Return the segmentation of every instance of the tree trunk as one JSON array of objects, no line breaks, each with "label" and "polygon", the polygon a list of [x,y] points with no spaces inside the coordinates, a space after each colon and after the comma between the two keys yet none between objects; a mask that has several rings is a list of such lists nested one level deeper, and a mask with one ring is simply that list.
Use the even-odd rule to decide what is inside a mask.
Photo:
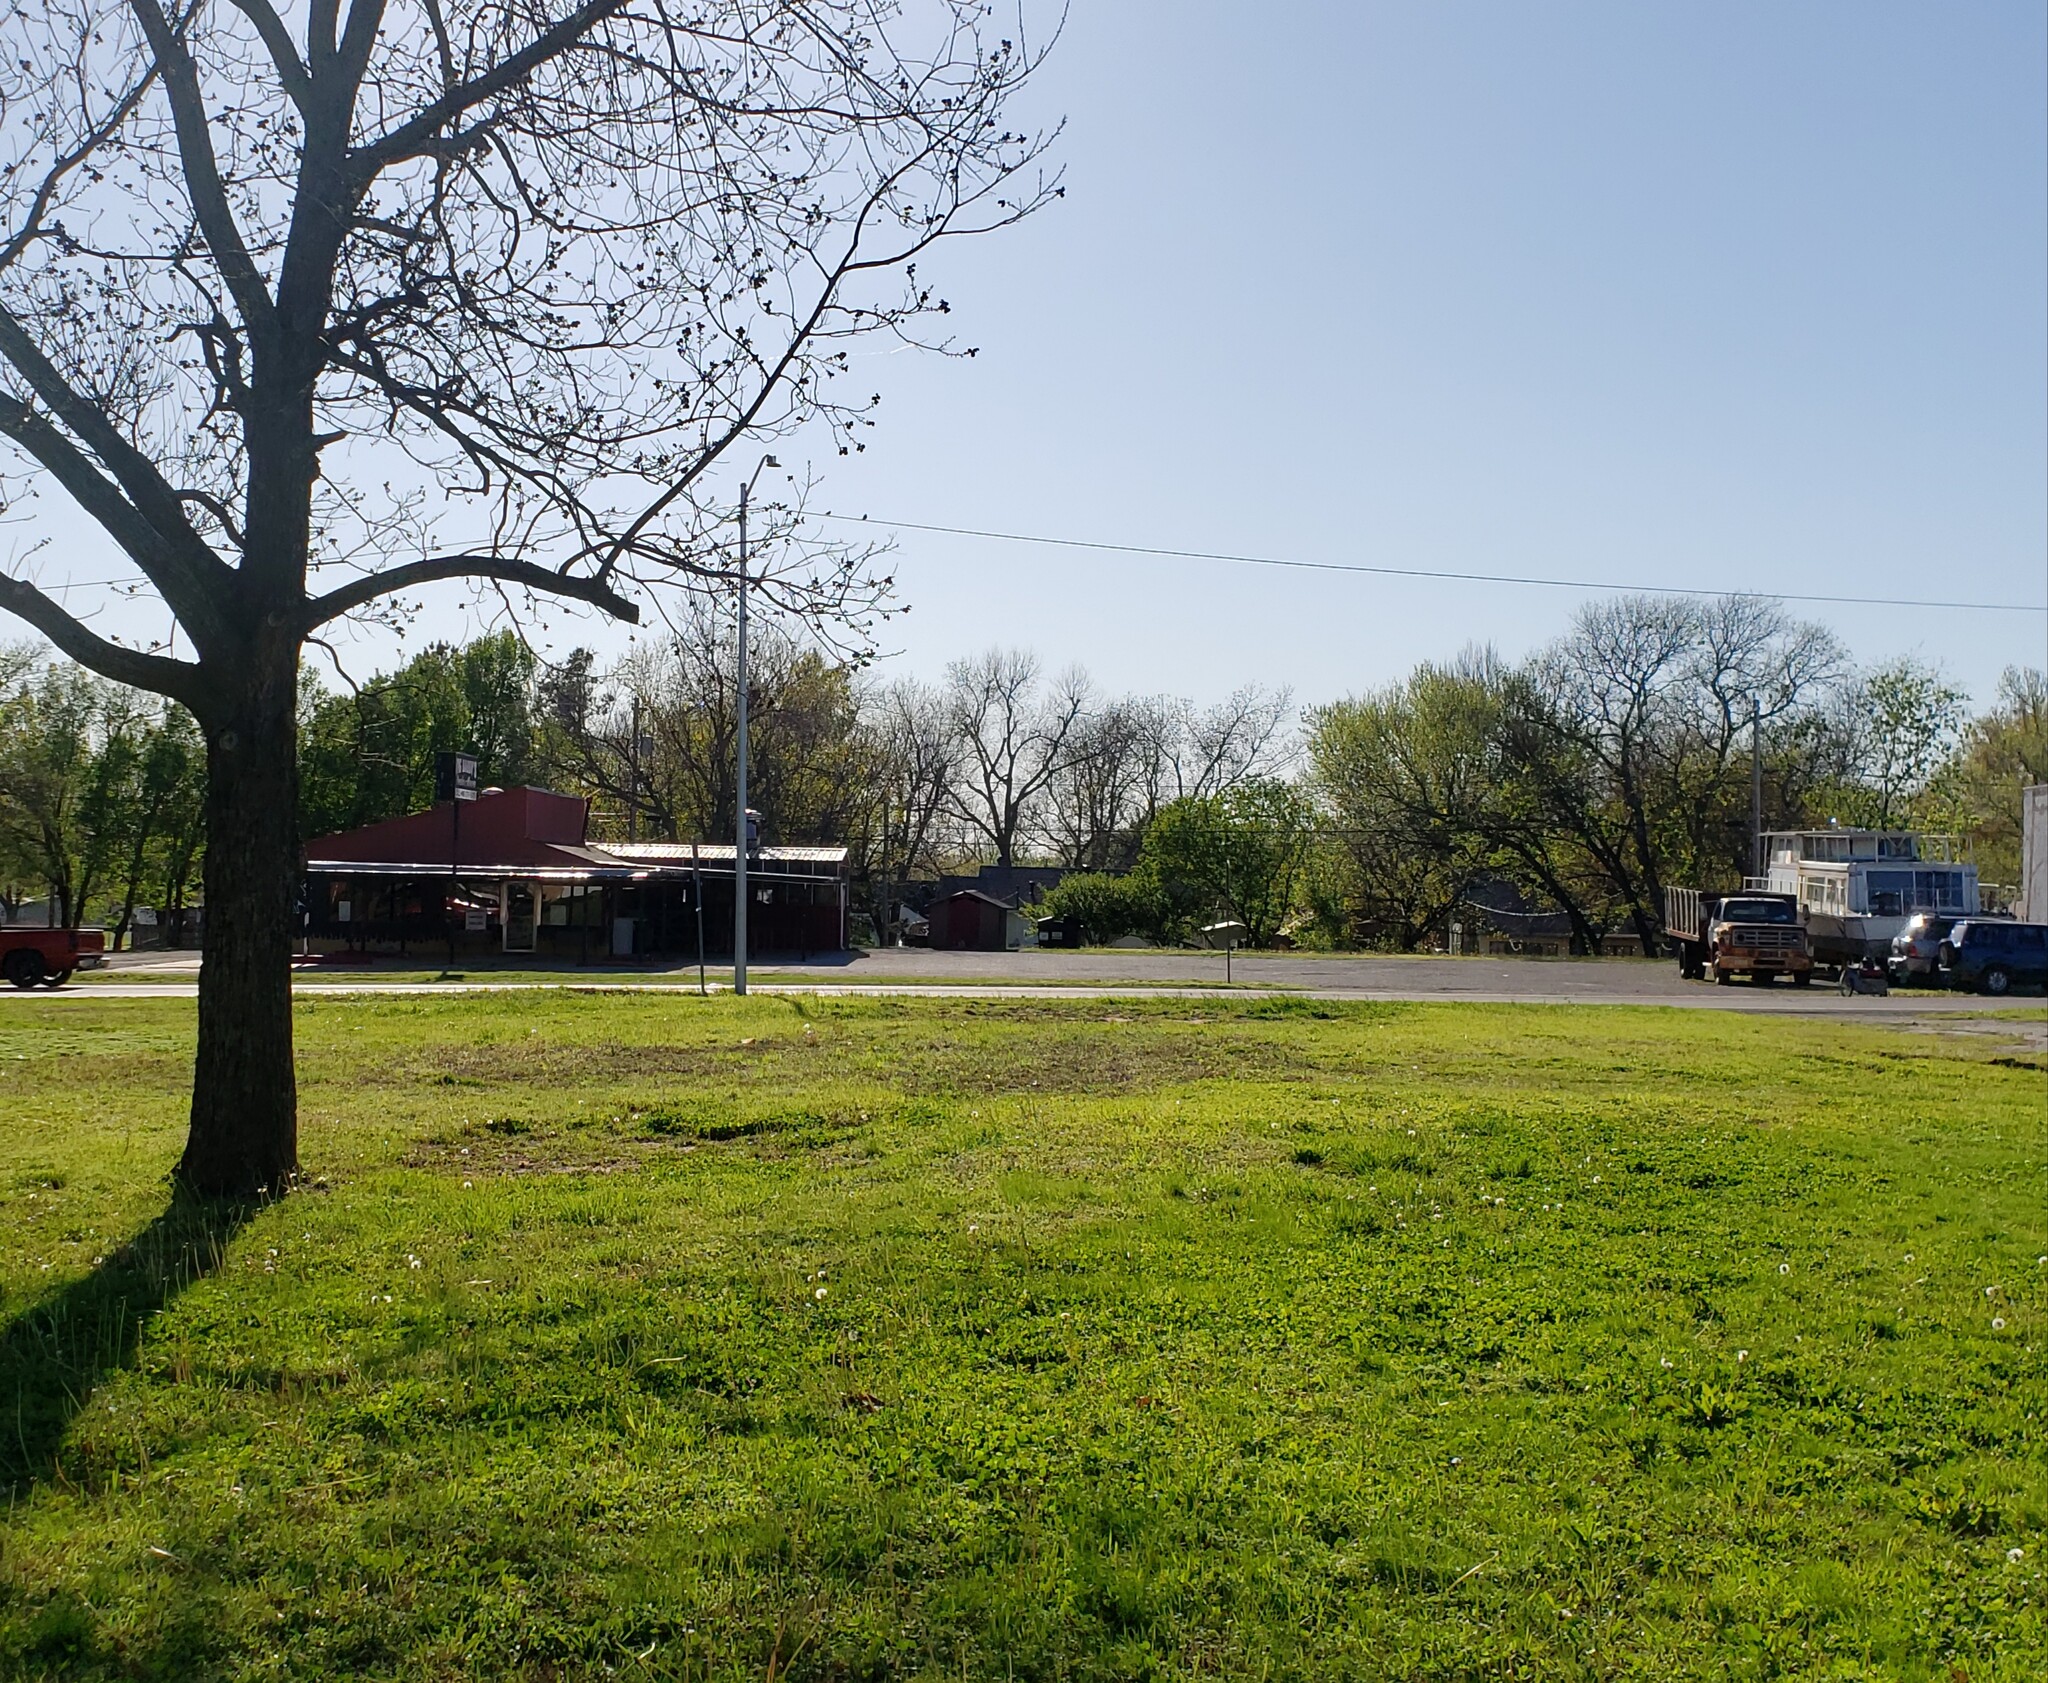
[{"label": "tree trunk", "polygon": [[191,1191],[210,1198],[276,1195],[286,1190],[297,1168],[296,1102],[289,966],[293,912],[300,866],[297,821],[296,651],[277,650],[256,661],[247,687],[208,726],[203,927],[197,1051],[189,1137],[176,1177]]}]

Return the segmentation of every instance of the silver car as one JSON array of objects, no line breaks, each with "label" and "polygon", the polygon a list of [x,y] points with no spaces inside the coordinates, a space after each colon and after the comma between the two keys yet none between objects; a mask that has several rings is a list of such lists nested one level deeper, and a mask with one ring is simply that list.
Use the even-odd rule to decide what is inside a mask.
[{"label": "silver car", "polygon": [[1886,967],[1891,982],[1901,984],[1941,985],[1940,949],[1958,918],[1923,912],[1914,915],[1892,941]]}]

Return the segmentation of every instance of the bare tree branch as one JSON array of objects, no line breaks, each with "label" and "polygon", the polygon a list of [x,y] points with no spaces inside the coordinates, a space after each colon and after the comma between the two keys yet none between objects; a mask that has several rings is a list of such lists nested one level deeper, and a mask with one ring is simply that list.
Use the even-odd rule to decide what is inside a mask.
[{"label": "bare tree branch", "polygon": [[[443,144],[450,123],[518,84],[535,70],[581,41],[593,24],[621,10],[627,0],[590,0],[518,51],[497,62],[488,72],[449,90],[404,123],[354,152],[351,162],[359,178],[366,180],[406,159],[421,156]],[[367,11],[370,0],[359,0],[355,11]],[[352,11],[351,33],[356,21]]]},{"label": "bare tree branch", "polygon": [[304,624],[309,631],[381,597],[435,582],[466,578],[484,579],[519,585],[536,592],[589,603],[626,622],[636,624],[641,620],[638,605],[614,591],[602,578],[568,574],[515,558],[482,554],[456,554],[423,559],[370,574],[306,603]]},{"label": "bare tree branch", "polygon": [[154,0],[129,0],[155,55],[162,82],[168,92],[188,198],[196,219],[245,324],[252,333],[267,335],[274,326],[274,302],[238,228],[220,171],[211,134],[210,119],[196,69],[184,39],[182,24],[174,25]]},{"label": "bare tree branch", "polygon": [[235,7],[251,20],[270,55],[270,61],[285,92],[304,117],[311,114],[311,85],[309,75],[283,20],[266,0],[229,0]]},{"label": "bare tree branch", "polygon": [[121,683],[175,698],[203,720],[210,695],[200,667],[126,647],[90,633],[66,608],[28,582],[0,574],[0,607],[22,619],[72,659]]}]

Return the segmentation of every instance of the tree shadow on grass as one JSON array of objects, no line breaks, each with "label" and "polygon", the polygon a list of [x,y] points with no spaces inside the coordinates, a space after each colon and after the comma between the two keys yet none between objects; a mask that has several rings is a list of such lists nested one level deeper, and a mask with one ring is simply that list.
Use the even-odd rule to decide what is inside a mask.
[{"label": "tree shadow on grass", "polygon": [[113,1373],[136,1364],[144,1328],[188,1286],[219,1269],[231,1239],[260,1207],[254,1202],[204,1201],[179,1191],[162,1213],[88,1274],[16,1317],[0,1336],[0,1500],[11,1501],[58,1475],[64,1436],[95,1388]]}]

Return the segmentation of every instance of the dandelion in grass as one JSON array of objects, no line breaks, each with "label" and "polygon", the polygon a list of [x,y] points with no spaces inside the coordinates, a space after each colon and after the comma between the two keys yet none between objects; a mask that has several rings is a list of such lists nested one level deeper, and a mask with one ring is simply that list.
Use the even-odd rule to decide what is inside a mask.
[{"label": "dandelion in grass", "polygon": [[2006,1558],[2009,1563],[2017,1564],[2024,1559],[2024,1549],[2016,1546],[2008,1549],[2006,1553]]},{"label": "dandelion in grass", "polygon": [[821,1285],[814,1290],[813,1295],[814,1299],[818,1301],[824,1301],[828,1295],[828,1289]]},{"label": "dandelion in grass", "polygon": [[2003,1317],[1993,1317],[1991,1324],[1993,1330],[1998,1331],[2003,1330],[2006,1324]]},{"label": "dandelion in grass", "polygon": [[1781,1276],[1789,1275],[1791,1271],[1789,1263],[1780,1263],[1778,1271]]}]

